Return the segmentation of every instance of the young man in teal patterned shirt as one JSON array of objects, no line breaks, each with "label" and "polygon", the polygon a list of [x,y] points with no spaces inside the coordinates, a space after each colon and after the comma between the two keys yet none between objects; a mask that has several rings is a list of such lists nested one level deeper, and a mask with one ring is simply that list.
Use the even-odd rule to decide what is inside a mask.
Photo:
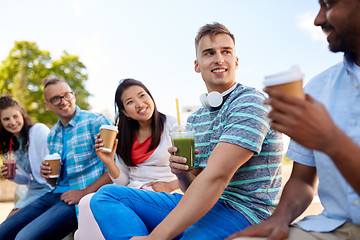
[{"label": "young man in teal patterned shirt", "polygon": [[[191,171],[183,164],[186,159],[172,155],[169,160],[172,171],[177,176],[184,195],[176,194],[156,193],[126,188],[119,186],[104,186],[92,197],[91,208],[105,238],[114,239],[128,239],[134,236],[141,236],[132,239],[222,239],[237,231],[267,218],[273,211],[278,201],[281,187],[281,167],[283,156],[283,146],[280,133],[271,131],[267,117],[268,109],[263,105],[264,96],[254,89],[235,83],[235,71],[238,66],[238,59],[235,55],[235,43],[233,35],[222,24],[214,23],[201,28],[196,39],[197,60],[195,62],[195,71],[201,74],[207,88],[208,92],[216,91],[225,95],[220,106],[202,107],[189,117],[189,121],[195,128],[195,147],[199,150],[195,160],[198,167]],[[170,147],[169,152],[174,153],[178,149]]]}]

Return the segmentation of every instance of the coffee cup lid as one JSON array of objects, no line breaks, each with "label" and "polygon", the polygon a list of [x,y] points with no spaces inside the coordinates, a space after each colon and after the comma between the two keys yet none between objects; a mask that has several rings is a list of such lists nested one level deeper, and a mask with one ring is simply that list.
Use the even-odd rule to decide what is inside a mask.
[{"label": "coffee cup lid", "polygon": [[118,132],[118,130],[116,126],[112,125],[103,125],[99,128],[101,129],[105,129],[112,130]]},{"label": "coffee cup lid", "polygon": [[303,79],[303,75],[304,76],[299,67],[300,66],[295,65],[290,69],[286,71],[285,71],[270,75],[264,77],[264,82],[262,83],[266,86],[270,86],[287,83],[294,81]]},{"label": "coffee cup lid", "polygon": [[53,153],[55,154],[50,154],[45,156],[44,160],[56,160],[61,159],[60,155],[57,153]]}]

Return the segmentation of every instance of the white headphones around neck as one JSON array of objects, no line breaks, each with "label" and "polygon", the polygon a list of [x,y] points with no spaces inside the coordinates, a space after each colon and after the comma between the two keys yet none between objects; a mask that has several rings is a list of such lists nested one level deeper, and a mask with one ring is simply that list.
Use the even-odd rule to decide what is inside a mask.
[{"label": "white headphones around neck", "polygon": [[208,93],[205,93],[200,96],[200,100],[203,107],[208,108],[215,108],[220,106],[223,102],[223,97],[230,93],[231,92],[236,88],[237,84],[235,83],[232,87],[222,93],[216,92],[218,91],[213,91],[207,94]]}]

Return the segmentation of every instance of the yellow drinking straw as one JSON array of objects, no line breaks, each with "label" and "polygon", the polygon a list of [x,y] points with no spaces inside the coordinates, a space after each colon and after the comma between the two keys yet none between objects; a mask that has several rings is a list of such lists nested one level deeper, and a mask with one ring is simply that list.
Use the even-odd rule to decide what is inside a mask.
[{"label": "yellow drinking straw", "polygon": [[177,119],[179,127],[179,133],[181,133],[180,120],[180,116],[179,107],[178,98],[176,98],[176,103],[177,115]]}]

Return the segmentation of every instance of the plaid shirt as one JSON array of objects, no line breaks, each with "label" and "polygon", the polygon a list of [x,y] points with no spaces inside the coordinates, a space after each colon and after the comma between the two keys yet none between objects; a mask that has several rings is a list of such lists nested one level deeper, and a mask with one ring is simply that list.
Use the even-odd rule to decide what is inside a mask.
[{"label": "plaid shirt", "polygon": [[[100,131],[100,125],[111,125],[113,121],[101,114],[82,110],[77,105],[76,109],[76,113],[72,120],[65,126],[65,132],[67,148],[66,157],[66,168],[68,176],[70,188],[72,190],[78,190],[86,188],[100,177],[107,171],[105,166],[101,160],[97,157],[94,146],[95,144],[96,136]],[[62,131],[63,127],[60,121],[51,129],[48,138],[48,146],[51,154],[56,153],[61,154],[63,147],[63,136]]]}]

